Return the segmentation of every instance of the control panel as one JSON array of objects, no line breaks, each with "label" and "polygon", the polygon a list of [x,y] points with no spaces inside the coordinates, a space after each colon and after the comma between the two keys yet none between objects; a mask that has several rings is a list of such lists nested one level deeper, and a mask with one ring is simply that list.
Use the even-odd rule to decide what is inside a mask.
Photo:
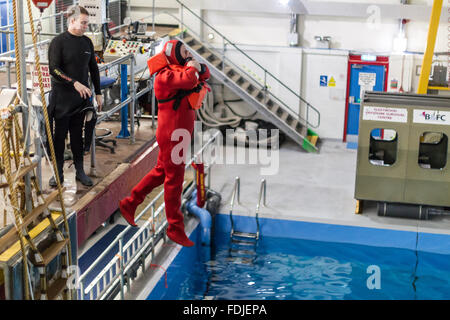
[{"label": "control panel", "polygon": [[142,42],[136,41],[129,41],[125,40],[109,40],[108,44],[103,55],[105,62],[110,62],[125,56],[129,54],[134,54],[135,58],[141,51],[143,46]]}]

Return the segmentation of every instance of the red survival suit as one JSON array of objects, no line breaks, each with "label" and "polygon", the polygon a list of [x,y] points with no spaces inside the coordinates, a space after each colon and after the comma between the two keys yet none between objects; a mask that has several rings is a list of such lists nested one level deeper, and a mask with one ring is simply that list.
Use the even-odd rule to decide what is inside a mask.
[{"label": "red survival suit", "polygon": [[[177,141],[171,141],[172,133],[177,129],[185,129],[192,135],[195,118],[195,112],[188,103],[189,96],[182,97],[181,101],[169,100],[182,90],[190,90],[196,87],[200,83],[208,79],[210,75],[209,70],[206,65],[202,65],[202,73],[192,66],[184,67],[185,62],[180,53],[182,42],[174,39],[166,43],[163,50],[168,61],[169,65],[161,70],[156,76],[154,85],[155,95],[158,100],[158,125],[156,133],[156,138],[160,149],[158,154],[157,165],[131,190],[131,196],[122,199],[119,204],[122,215],[131,225],[135,226],[134,215],[137,207],[154,188],[164,183],[164,195],[166,215],[169,225],[167,231],[168,237],[175,242],[184,246],[194,246],[193,242],[189,240],[185,233],[183,215],[180,209],[181,203],[182,184],[184,180],[185,163],[175,164],[172,160],[171,156],[173,148],[180,143],[181,138]],[[185,159],[185,155],[181,151],[178,155]],[[179,103],[179,107],[173,107]],[[190,144],[190,141],[182,141]]]}]

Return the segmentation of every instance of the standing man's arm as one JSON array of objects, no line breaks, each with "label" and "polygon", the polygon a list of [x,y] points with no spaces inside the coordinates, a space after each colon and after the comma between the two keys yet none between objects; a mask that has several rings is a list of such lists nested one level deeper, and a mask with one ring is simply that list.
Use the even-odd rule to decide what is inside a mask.
[{"label": "standing man's arm", "polygon": [[98,107],[98,109],[99,113],[102,109],[102,104],[103,104],[101,91],[100,86],[100,76],[98,66],[95,58],[95,54],[94,47],[91,40],[88,38],[91,50],[91,58],[89,62],[89,69],[95,92],[95,96]]}]

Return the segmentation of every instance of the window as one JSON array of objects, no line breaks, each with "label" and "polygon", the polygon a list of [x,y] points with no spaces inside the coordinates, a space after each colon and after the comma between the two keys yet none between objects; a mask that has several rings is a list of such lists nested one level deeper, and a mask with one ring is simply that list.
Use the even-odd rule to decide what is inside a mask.
[{"label": "window", "polygon": [[448,140],[447,136],[443,133],[435,132],[424,132],[420,137],[419,154],[418,159],[418,163],[421,168],[430,169],[442,169],[445,167],[447,160],[447,152]]},{"label": "window", "polygon": [[397,156],[397,150],[398,136],[396,130],[390,129],[377,128],[372,130],[370,135],[369,158],[369,162],[374,165],[379,166],[390,166],[394,164],[396,160]]}]

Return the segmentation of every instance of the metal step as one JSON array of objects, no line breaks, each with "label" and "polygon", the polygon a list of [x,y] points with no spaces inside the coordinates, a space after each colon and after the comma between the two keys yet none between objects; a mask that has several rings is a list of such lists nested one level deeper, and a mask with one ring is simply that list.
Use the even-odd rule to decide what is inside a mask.
[{"label": "metal step", "polygon": [[203,44],[199,43],[197,43],[194,45],[190,47],[195,51],[200,51],[201,48],[203,48]]},{"label": "metal step", "polygon": [[[55,200],[59,193],[58,190],[55,190],[46,198],[44,203],[34,208],[30,213],[26,215],[22,224],[22,228],[27,226],[33,221],[41,214],[43,213],[45,209],[48,209],[48,206]],[[64,186],[61,191],[64,192],[65,188]]]},{"label": "metal step", "polygon": [[253,246],[257,243],[254,241],[249,241],[238,239],[233,238],[231,239],[232,243],[245,246]]},{"label": "metal step", "polygon": [[11,175],[14,180],[17,181],[23,178],[27,173],[32,172],[33,169],[37,167],[38,163],[36,162],[22,167],[21,167],[17,173],[17,171],[13,173]]},{"label": "metal step", "polygon": [[56,280],[48,287],[47,292],[47,299],[49,300],[53,300],[64,291],[67,287],[67,278],[60,278]]},{"label": "metal step", "polygon": [[237,264],[241,264],[252,265],[253,263],[253,259],[255,258],[241,257],[227,257],[227,260]]},{"label": "metal step", "polygon": [[252,233],[242,232],[235,231],[232,233],[232,237],[236,237],[251,238],[255,239],[257,238],[257,234],[256,233]]},{"label": "metal step", "polygon": [[230,253],[236,254],[240,256],[252,256],[252,257],[257,254],[256,253],[254,250],[250,251],[252,250],[237,249],[233,249],[233,247],[230,251],[232,252]]},{"label": "metal step", "polygon": [[190,42],[195,42],[195,39],[191,36],[187,36],[183,38],[183,42],[187,45],[191,45],[192,43]]},{"label": "metal step", "polygon": [[42,261],[38,261],[35,263],[37,267],[38,266],[43,267],[48,265],[63,249],[67,244],[69,241],[69,239],[64,239],[63,241],[57,242],[52,243],[50,246],[41,253],[44,260]]}]

